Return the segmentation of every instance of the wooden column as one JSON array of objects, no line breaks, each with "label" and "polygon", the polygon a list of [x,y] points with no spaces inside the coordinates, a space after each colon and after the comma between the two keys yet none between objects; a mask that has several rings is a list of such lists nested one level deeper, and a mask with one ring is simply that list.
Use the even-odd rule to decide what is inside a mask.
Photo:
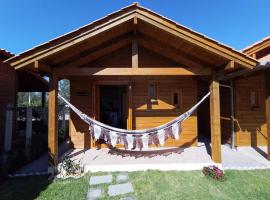
[{"label": "wooden column", "polygon": [[211,135],[212,153],[212,160],[217,163],[221,163],[221,132],[220,113],[220,100],[219,87],[219,83],[217,79],[216,79],[214,75],[210,84],[210,92],[211,90],[210,99],[210,109],[211,129]]},{"label": "wooden column", "polygon": [[133,126],[132,121],[133,120],[132,117],[133,113],[132,104],[132,84],[131,82],[128,86],[128,115],[127,124],[127,128],[128,130],[132,130]]},{"label": "wooden column", "polygon": [[58,160],[58,99],[57,94],[58,96],[58,78],[53,68],[50,78],[49,83],[49,89],[48,110],[48,143],[49,159],[48,161],[49,167],[48,171],[54,173],[56,169],[55,168],[57,164]]},{"label": "wooden column", "polygon": [[266,115],[267,131],[267,150],[268,148],[267,153],[268,158],[270,161],[270,71],[269,69],[266,73],[265,77],[266,87],[266,101],[265,99],[266,107]]}]

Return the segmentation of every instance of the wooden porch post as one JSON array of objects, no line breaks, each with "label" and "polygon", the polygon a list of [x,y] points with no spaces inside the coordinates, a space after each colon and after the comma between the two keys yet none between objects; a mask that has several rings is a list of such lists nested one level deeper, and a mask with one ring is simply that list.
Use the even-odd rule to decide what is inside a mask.
[{"label": "wooden porch post", "polygon": [[220,101],[219,86],[219,82],[214,75],[213,78],[210,84],[210,92],[211,90],[210,99],[210,109],[211,129],[211,134],[212,154],[212,160],[217,163],[221,163],[221,137],[220,110]]},{"label": "wooden porch post", "polygon": [[49,89],[48,110],[48,152],[49,156],[48,163],[48,171],[53,173],[55,172],[58,160],[58,96],[57,98],[58,92],[58,78],[56,74],[54,69],[52,69],[52,72],[50,76],[49,85]]},{"label": "wooden porch post", "polygon": [[266,115],[267,131],[267,150],[268,148],[267,152],[268,160],[270,160],[270,71],[269,69],[266,73],[265,77],[266,91],[266,101],[265,99],[266,107]]}]

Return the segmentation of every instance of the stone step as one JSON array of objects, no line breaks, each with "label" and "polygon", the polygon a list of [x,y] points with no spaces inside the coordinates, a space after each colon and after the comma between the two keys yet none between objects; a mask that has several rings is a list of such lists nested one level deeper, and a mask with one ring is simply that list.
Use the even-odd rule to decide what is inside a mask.
[{"label": "stone step", "polygon": [[121,195],[134,192],[134,190],[132,185],[129,181],[128,183],[121,184],[111,185],[108,187],[108,192],[109,196],[114,196]]},{"label": "stone step", "polygon": [[112,175],[105,175],[103,176],[96,176],[90,177],[89,184],[90,186],[94,185],[105,184],[112,183]]}]

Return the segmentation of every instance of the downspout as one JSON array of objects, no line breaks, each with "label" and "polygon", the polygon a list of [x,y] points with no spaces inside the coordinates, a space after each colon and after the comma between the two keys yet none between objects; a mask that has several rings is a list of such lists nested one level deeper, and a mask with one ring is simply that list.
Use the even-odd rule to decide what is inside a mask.
[{"label": "downspout", "polygon": [[235,139],[234,122],[235,121],[234,114],[234,88],[233,81],[232,78],[230,81],[230,85],[220,84],[221,87],[229,88],[230,90],[230,111],[231,127],[231,149],[235,149]]},{"label": "downspout", "polygon": [[230,108],[231,112],[231,148],[234,149],[235,149],[235,130],[234,123],[235,119],[234,112],[234,84],[232,78],[230,81],[230,102],[231,110]]}]

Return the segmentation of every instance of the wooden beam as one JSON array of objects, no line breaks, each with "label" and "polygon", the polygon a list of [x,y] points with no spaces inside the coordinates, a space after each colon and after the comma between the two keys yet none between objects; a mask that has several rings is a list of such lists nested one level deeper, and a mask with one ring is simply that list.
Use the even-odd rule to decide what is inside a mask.
[{"label": "wooden beam", "polygon": [[256,53],[253,53],[251,56],[252,58],[257,59],[256,57],[257,57]]},{"label": "wooden beam", "polygon": [[133,104],[132,97],[133,93],[132,95],[133,85],[131,81],[128,86],[128,115],[127,124],[127,128],[128,130],[132,130],[133,126],[132,119],[133,121]]},{"label": "wooden beam", "polygon": [[37,60],[34,62],[34,67],[35,69],[44,70],[44,69],[47,70],[51,69],[51,66],[41,61]]},{"label": "wooden beam", "polygon": [[138,39],[139,45],[143,46],[143,47],[163,56],[175,62],[183,65],[186,67],[192,67],[203,68],[211,66],[211,64],[201,60],[197,58],[178,49],[172,47],[151,37],[147,36],[141,33]]},{"label": "wooden beam", "polygon": [[86,32],[75,37],[63,42],[63,43],[47,48],[45,50],[34,53],[29,56],[23,58],[13,62],[11,62],[11,66],[15,67],[15,69],[19,69],[20,68],[28,65],[32,63],[37,60],[39,60],[46,57],[56,53],[64,50],[76,44],[83,42],[83,41],[99,34],[107,31],[112,28],[120,25],[124,23],[129,22],[134,18],[134,11],[131,11],[120,16],[97,27],[95,27]]},{"label": "wooden beam", "polygon": [[235,67],[235,62],[233,61],[229,61],[225,68],[225,71],[230,71],[234,69]]},{"label": "wooden beam", "polygon": [[268,148],[267,153],[269,161],[270,159],[270,70],[268,69],[265,75],[266,87],[266,101],[265,99],[266,107],[266,116],[267,132],[267,150]]},{"label": "wooden beam", "polygon": [[126,34],[126,35],[115,38],[115,39],[105,43],[96,47],[94,47],[75,56],[66,60],[66,61],[60,63],[58,67],[64,67],[69,68],[80,67],[84,66],[84,65],[92,62],[105,55],[115,51],[131,43],[132,38],[130,34]]},{"label": "wooden beam", "polygon": [[193,68],[191,67],[187,69],[185,68],[180,67],[170,68],[121,68],[96,68],[86,67],[84,68],[56,68],[56,73],[57,71],[58,76],[64,77],[69,76],[108,76],[113,75],[124,76],[131,75],[129,76],[144,75],[180,75],[203,76],[210,75],[211,73],[211,69],[209,68]]},{"label": "wooden beam", "polygon": [[213,76],[213,78],[210,84],[210,92],[211,90],[210,99],[210,109],[211,129],[211,134],[212,160],[217,163],[221,163],[221,132],[220,113],[220,100],[219,87],[219,83],[215,76]]},{"label": "wooden beam", "polygon": [[48,146],[49,156],[48,165],[50,170],[54,170],[57,165],[58,159],[58,96],[57,98],[58,92],[58,78],[54,70],[52,70],[52,71],[49,82],[49,89],[48,110]]},{"label": "wooden beam", "polygon": [[132,68],[138,68],[138,44],[136,31],[135,30],[132,40]]},{"label": "wooden beam", "polygon": [[248,68],[252,68],[256,66],[257,62],[234,51],[221,45],[214,42],[212,42],[208,39],[204,38],[198,34],[194,34],[194,32],[186,29],[177,27],[175,24],[169,22],[158,17],[141,10],[138,10],[138,19],[148,23],[155,27],[156,27],[171,34],[181,38],[186,41],[192,43],[201,47],[214,54],[219,55],[230,60],[234,60],[238,63],[244,67]]}]

